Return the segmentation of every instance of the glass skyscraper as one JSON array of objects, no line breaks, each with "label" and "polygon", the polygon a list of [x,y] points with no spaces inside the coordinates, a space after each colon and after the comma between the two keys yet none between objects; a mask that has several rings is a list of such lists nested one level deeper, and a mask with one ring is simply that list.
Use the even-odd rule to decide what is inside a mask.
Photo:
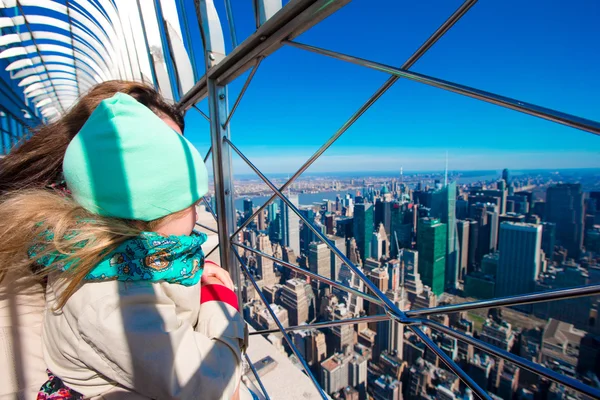
[{"label": "glass skyscraper", "polygon": [[535,281],[538,276],[540,271],[541,261],[542,226],[537,224],[531,224],[512,222],[502,222],[500,229],[500,252],[498,266],[496,276],[496,291],[495,296],[499,297],[529,293],[534,291],[535,285]]},{"label": "glass skyscraper", "polygon": [[584,219],[583,206],[583,196],[582,189],[580,184],[559,184],[548,187],[547,191],[546,200],[545,218],[547,222],[552,222],[556,224],[556,238],[557,244],[566,248],[568,252],[568,256],[572,258],[578,257],[583,244],[583,223]]},{"label": "glass skyscraper", "polygon": [[431,287],[432,291],[435,295],[440,295],[444,292],[445,286],[446,251],[447,241],[447,225],[443,223],[438,219],[432,218],[423,218],[419,220],[417,232],[417,239],[419,258],[419,269],[423,283]]},{"label": "glass skyscraper", "polygon": [[446,238],[447,242],[446,251],[445,282],[445,289],[450,290],[455,289],[458,280],[459,270],[459,253],[456,218],[456,183],[453,182],[448,184],[443,188],[433,192],[431,198],[431,216],[440,219],[441,222],[447,225],[447,231]]},{"label": "glass skyscraper", "polygon": [[[282,245],[293,250],[296,256],[300,255],[300,245],[299,228],[300,220],[298,216],[292,211],[287,206],[283,201],[281,201],[280,208],[280,219],[282,228],[280,232],[282,239]],[[289,194],[288,197],[291,203],[298,207],[298,195]]]},{"label": "glass skyscraper", "polygon": [[371,240],[372,236],[374,219],[373,218],[373,204],[366,202],[354,204],[354,236],[363,264],[366,259],[371,257]]}]

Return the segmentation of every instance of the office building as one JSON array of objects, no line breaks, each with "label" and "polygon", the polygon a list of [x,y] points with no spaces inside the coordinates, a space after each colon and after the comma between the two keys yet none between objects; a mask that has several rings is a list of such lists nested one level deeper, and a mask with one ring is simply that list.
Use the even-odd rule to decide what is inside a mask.
[{"label": "office building", "polygon": [[413,214],[408,203],[393,202],[391,206],[391,231],[389,236],[388,236],[390,244],[390,257],[398,257],[398,251],[402,248],[412,248],[412,240],[414,228],[413,221],[412,222]]},{"label": "office building", "polygon": [[458,279],[462,281],[464,276],[467,272],[468,261],[469,243],[469,233],[470,222],[463,220],[458,220],[457,223],[458,256]]},{"label": "office building", "polygon": [[441,189],[432,192],[431,203],[431,217],[439,219],[442,223],[446,225],[446,242],[447,240],[445,259],[446,263],[445,268],[445,290],[451,291],[455,289],[458,281],[459,250],[457,234],[456,217],[455,211],[456,207],[456,182],[451,182]]},{"label": "office building", "polygon": [[372,204],[363,202],[364,203],[357,203],[354,208],[354,238],[356,239],[356,243],[362,262],[371,257],[371,240],[373,229],[373,208]]},{"label": "office building", "polygon": [[[282,225],[281,229],[282,245],[293,250],[295,255],[300,255],[300,239],[299,235],[300,223],[300,218],[281,200],[280,207],[280,214],[281,218],[280,222]],[[287,197],[294,206],[298,207],[298,195],[290,194]]]},{"label": "office building", "polygon": [[294,331],[290,333],[294,344],[298,349],[302,357],[306,360],[308,364],[316,373],[321,362],[327,357],[327,352],[325,334],[319,330],[313,329]]},{"label": "office building", "polygon": [[[258,283],[262,287],[267,286],[271,286],[277,283],[279,280],[275,273],[273,262],[271,259],[257,255],[256,258],[256,262],[257,272],[261,278]],[[263,234],[261,234],[256,237],[256,249],[268,255],[273,255],[272,246],[268,236]]]},{"label": "office building", "polygon": [[447,239],[446,232],[447,228],[446,224],[441,223],[439,219],[427,218],[420,219],[417,234],[418,234],[419,270],[423,283],[431,288],[434,294],[438,296],[444,292],[445,284],[445,271],[446,261],[445,263]]},{"label": "office building", "polygon": [[313,242],[309,244],[308,258],[308,262],[309,270],[312,272],[331,279],[331,259],[330,250],[325,243]]},{"label": "office building", "polygon": [[496,297],[500,297],[520,294],[531,293],[535,287],[535,282],[541,270],[541,245],[542,227],[539,225],[507,222],[501,223],[500,232],[501,241],[496,280]]},{"label": "office building", "polygon": [[275,220],[279,212],[279,207],[277,202],[271,202],[267,207],[267,216],[269,224],[273,223]]},{"label": "office building", "polygon": [[583,194],[581,184],[559,184],[548,187],[546,194],[546,199],[545,220],[556,224],[556,238],[557,244],[566,248],[569,257],[576,258],[579,256],[583,243],[583,224],[584,220],[583,203]]},{"label": "office building", "polygon": [[378,198],[375,203],[374,222],[375,226],[379,226],[379,224],[383,224],[386,233],[390,234],[391,230],[391,222],[392,202],[388,201]]},{"label": "office building", "polygon": [[281,289],[280,300],[281,304],[288,312],[288,316],[291,326],[297,326],[306,322],[309,320],[309,309],[311,305],[311,302],[314,302],[314,296],[311,285],[304,280],[297,278],[289,279]]},{"label": "office building", "polygon": [[[301,254],[308,254],[309,248],[309,244],[318,240],[315,233],[313,231],[308,225],[303,222],[300,230],[300,248]],[[315,218],[315,213],[312,208],[303,208],[299,210],[301,215],[305,217],[309,221],[314,224]]]}]

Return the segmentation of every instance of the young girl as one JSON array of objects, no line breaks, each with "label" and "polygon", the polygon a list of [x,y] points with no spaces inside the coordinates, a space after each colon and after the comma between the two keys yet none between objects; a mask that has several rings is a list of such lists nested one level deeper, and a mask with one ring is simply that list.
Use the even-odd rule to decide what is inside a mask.
[{"label": "young girl", "polygon": [[69,145],[64,157],[63,174],[72,196],[64,197],[42,190],[23,190],[7,195],[0,206],[0,254],[3,273],[10,272],[6,266],[19,270],[37,269],[39,275],[47,277],[46,305],[43,326],[43,353],[48,369],[48,381],[42,385],[38,398],[128,398],[228,399],[249,396],[248,392],[240,389],[241,346],[244,342],[245,328],[228,275],[218,267],[205,265],[201,246],[206,236],[192,234],[196,217],[195,205],[207,191],[207,171],[197,150],[151,111],[126,94],[121,93],[101,102]]}]

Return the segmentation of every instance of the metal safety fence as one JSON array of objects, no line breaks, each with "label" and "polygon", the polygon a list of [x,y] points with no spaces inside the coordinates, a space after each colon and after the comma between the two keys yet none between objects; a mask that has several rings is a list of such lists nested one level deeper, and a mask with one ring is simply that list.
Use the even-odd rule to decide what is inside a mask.
[{"label": "metal safety fence", "polygon": [[[222,27],[210,15],[210,2],[196,1],[208,66],[207,72],[181,100],[180,105],[185,108],[195,107],[209,122],[212,146],[205,157],[213,156],[216,210],[212,210],[207,200],[206,205],[217,221],[221,262],[230,272],[238,290],[238,299],[242,299],[240,277],[241,272],[250,281],[278,328],[262,330],[251,333],[259,335],[277,332],[281,334],[323,398],[328,398],[288,334],[293,331],[313,328],[318,329],[342,325],[384,321],[405,325],[452,371],[481,399],[490,399],[488,392],[481,387],[424,333],[423,327],[443,333],[562,385],[594,398],[600,398],[600,390],[590,386],[429,319],[428,316],[494,307],[513,306],[548,301],[553,301],[600,294],[600,285],[563,289],[495,299],[416,310],[402,310],[383,293],[328,237],[300,212],[284,193],[286,189],[350,128],[373,104],[401,78],[432,86],[595,134],[600,136],[600,123],[558,111],[411,71],[412,66],[475,5],[476,0],[466,0],[401,66],[396,67],[296,42],[297,36],[347,4],[349,0],[330,1],[320,0],[298,0],[290,2],[265,21],[261,21],[257,11],[257,31],[238,45],[235,33],[235,24],[230,13],[230,2],[226,0],[230,33],[234,47],[233,51],[216,63],[213,54],[224,54]],[[388,73],[390,78],[367,99],[361,107],[280,187],[275,186],[234,143],[230,130],[230,122],[262,61],[283,46],[290,46]],[[284,328],[251,273],[239,250],[245,251],[270,260],[313,279],[360,297],[384,308],[386,314],[323,322]],[[348,268],[362,280],[372,295],[327,278],[241,243],[239,234],[275,199],[280,199]],[[233,185],[232,156],[235,152],[273,192],[272,196],[239,226],[237,226]],[[228,105],[227,85],[249,69],[251,69],[231,109]],[[201,112],[195,105],[206,97],[209,105],[208,115]],[[265,396],[270,398],[253,367],[251,368]],[[256,10],[268,8],[270,1],[259,1]]]}]

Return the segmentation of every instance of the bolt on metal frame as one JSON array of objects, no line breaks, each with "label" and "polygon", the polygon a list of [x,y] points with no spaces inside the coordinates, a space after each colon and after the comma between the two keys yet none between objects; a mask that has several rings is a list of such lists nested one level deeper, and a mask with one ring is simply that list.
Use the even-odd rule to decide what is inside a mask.
[{"label": "bolt on metal frame", "polygon": [[[348,324],[385,321],[404,324],[464,382],[479,398],[490,399],[488,393],[474,382],[466,373],[431,340],[421,327],[441,332],[560,384],[592,397],[600,398],[600,390],[588,386],[578,381],[428,319],[429,315],[442,314],[493,307],[510,306],[600,294],[600,285],[555,290],[417,310],[402,310],[385,296],[358,267],[319,230],[299,212],[298,208],[284,195],[284,191],[332,145],[401,77],[436,87],[542,118],[557,123],[600,135],[600,123],[568,114],[410,71],[415,62],[422,56],[475,4],[477,0],[466,0],[417,50],[402,66],[398,68],[292,41],[298,35],[347,4],[349,0],[328,1],[324,0],[292,0],[263,24],[257,24],[256,32],[238,45],[230,5],[227,1],[228,22],[234,46],[233,51],[218,62],[209,62],[207,72],[181,100],[179,104],[184,109],[193,107],[209,121],[212,145],[206,157],[212,152],[215,184],[216,214],[205,199],[208,209],[217,220],[219,240],[219,249],[222,264],[231,274],[241,300],[240,272],[245,273],[278,328],[252,332],[257,335],[280,332],[323,398],[328,398],[297,349],[287,332],[303,329],[317,329]],[[391,77],[317,150],[287,182],[278,188],[233,144],[230,134],[230,122],[261,62],[273,52],[286,45],[321,54],[388,73]],[[329,321],[284,328],[269,305],[243,259],[238,252],[238,248],[272,260],[285,267],[349,293],[362,297],[384,308],[386,314],[336,321]],[[240,234],[276,197],[285,203],[330,250],[362,280],[373,295],[367,294],[252,248],[239,242]],[[237,228],[233,193],[232,151],[238,154],[275,194]],[[215,47],[224,36],[219,21],[199,19],[205,48],[213,52],[226,51]],[[252,70],[232,108],[229,112],[226,85],[252,67]],[[209,116],[197,108],[196,103],[208,97]],[[196,0],[197,8],[207,7],[213,0]],[[250,366],[263,392],[268,395],[255,369]],[[277,0],[258,0],[262,6]]]}]

